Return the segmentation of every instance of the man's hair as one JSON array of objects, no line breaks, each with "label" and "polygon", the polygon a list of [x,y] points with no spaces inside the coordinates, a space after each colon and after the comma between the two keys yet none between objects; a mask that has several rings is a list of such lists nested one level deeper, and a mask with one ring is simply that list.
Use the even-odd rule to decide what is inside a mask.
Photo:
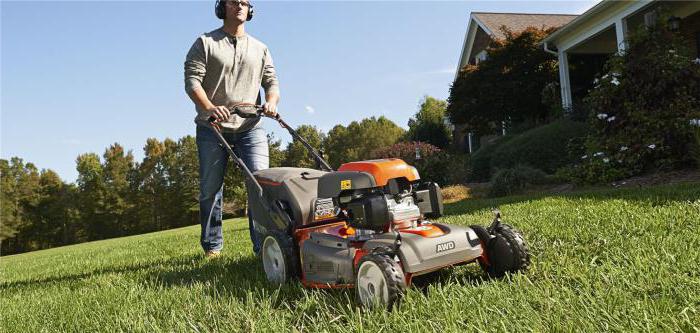
[{"label": "man's hair", "polygon": [[[215,14],[217,18],[224,20],[226,17],[226,4],[228,0],[216,0],[215,7]],[[246,21],[251,21],[254,15],[253,5],[249,3],[247,16]]]}]

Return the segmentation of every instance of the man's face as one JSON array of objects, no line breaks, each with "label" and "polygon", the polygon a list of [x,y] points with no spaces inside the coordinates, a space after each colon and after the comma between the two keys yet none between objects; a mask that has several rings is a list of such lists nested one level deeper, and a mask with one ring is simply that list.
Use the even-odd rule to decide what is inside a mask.
[{"label": "man's face", "polygon": [[247,0],[226,0],[226,15],[227,19],[233,20],[242,23],[246,21],[248,15],[250,4]]}]

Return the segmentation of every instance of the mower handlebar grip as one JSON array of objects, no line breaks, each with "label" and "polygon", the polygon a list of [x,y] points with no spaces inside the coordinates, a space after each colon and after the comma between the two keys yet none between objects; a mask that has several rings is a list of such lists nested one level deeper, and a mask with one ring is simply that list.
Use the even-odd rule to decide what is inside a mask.
[{"label": "mower handlebar grip", "polygon": [[[277,113],[273,116],[269,116],[263,112],[263,106],[259,105],[254,105],[256,112],[255,111],[256,116],[250,117],[251,113],[247,113],[247,114],[242,113],[238,107],[234,106],[229,110],[229,114],[234,114],[239,116],[243,118],[248,118],[259,117],[263,116],[277,120],[281,119],[279,113]],[[212,123],[216,122],[216,118],[214,116],[210,116],[208,119],[209,122]]]}]

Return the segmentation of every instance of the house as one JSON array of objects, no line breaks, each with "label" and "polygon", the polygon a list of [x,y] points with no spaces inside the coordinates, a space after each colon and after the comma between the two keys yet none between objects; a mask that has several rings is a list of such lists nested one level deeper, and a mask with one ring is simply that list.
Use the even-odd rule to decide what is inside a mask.
[{"label": "house", "polygon": [[603,62],[612,54],[624,50],[628,32],[642,25],[649,25],[656,21],[657,10],[660,5],[664,6],[672,16],[669,21],[674,21],[681,33],[693,42],[691,46],[700,58],[700,1],[669,1],[649,0],[625,1],[603,0],[547,37],[543,44],[544,50],[558,56],[559,62],[559,76],[562,104],[564,108],[568,109],[587,94],[586,83],[591,84],[596,71],[576,71],[572,69],[571,62],[588,63],[595,61],[600,72]]},{"label": "house", "polygon": [[[578,15],[550,14],[501,13],[471,12],[468,27],[466,31],[455,77],[456,79],[461,69],[468,64],[475,65],[487,58],[487,49],[491,41],[497,39],[505,39],[502,27],[514,32],[520,32],[529,27],[546,28],[563,26],[575,19]],[[454,143],[459,150],[471,152],[475,150],[478,144],[471,133],[465,133],[466,124],[455,124],[453,130],[453,137]]]}]

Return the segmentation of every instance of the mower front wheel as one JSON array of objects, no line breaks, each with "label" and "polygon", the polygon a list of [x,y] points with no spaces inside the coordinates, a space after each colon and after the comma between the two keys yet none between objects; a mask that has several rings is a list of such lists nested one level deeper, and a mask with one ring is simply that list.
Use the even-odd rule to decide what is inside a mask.
[{"label": "mower front wheel", "polygon": [[405,283],[403,270],[399,264],[386,254],[368,254],[361,259],[358,265],[355,287],[359,301],[363,306],[368,307],[383,306],[389,310],[400,301],[406,287]]},{"label": "mower front wheel", "polygon": [[274,234],[269,234],[264,237],[261,254],[264,270],[267,278],[269,282],[280,285],[285,283],[295,277],[293,247],[289,240]]},{"label": "mower front wheel", "polygon": [[483,235],[487,228],[474,228],[485,246],[486,258],[481,258],[479,262],[482,268],[489,276],[498,278],[502,277],[507,273],[513,273],[526,270],[530,263],[530,256],[528,248],[521,233],[510,225],[506,224],[502,224],[495,229],[490,231],[492,238],[484,240]]}]

